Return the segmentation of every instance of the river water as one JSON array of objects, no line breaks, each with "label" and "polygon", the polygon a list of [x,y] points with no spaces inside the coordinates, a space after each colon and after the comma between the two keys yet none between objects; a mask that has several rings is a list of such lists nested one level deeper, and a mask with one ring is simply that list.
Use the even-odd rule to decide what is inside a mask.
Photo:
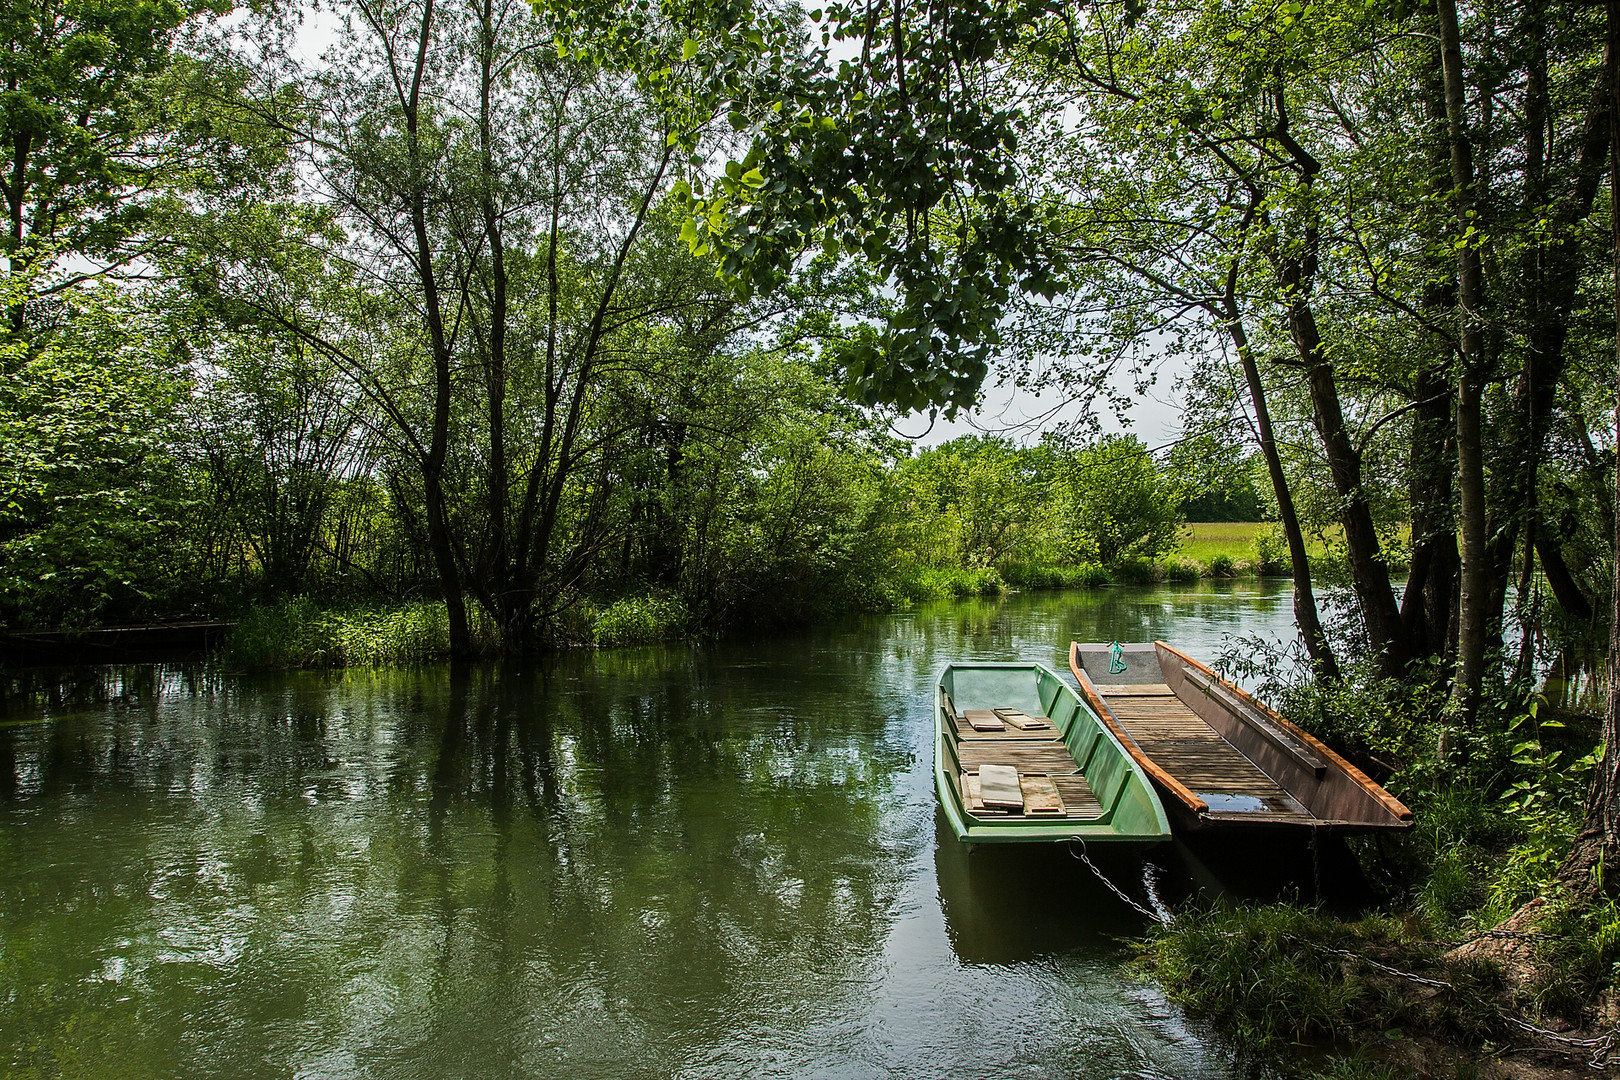
[{"label": "river water", "polygon": [[[1166,638],[1209,660],[1235,635],[1292,633],[1286,581],[1031,594],[951,604],[788,635],[570,656],[542,664],[252,676],[178,667],[103,668],[54,681],[15,675],[0,726],[0,1071],[15,1077],[695,1078],[706,1077],[1229,1077],[1232,1056],[1121,967],[1145,923],[1060,849],[963,851],[939,823],[932,790],[930,690],[939,666],[952,659],[1035,659],[1062,671],[1067,641]],[[1141,862],[1108,863],[1140,897]]]}]

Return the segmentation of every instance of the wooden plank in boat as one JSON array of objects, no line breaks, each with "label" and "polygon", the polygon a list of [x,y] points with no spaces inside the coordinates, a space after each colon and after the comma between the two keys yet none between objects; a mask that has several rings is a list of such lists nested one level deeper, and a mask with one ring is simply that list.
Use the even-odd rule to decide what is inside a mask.
[{"label": "wooden plank in boat", "polygon": [[1083,777],[1077,773],[1065,775],[1055,775],[1051,777],[1063,799],[1066,810],[1066,816],[1071,819],[1092,819],[1102,816],[1103,810],[1101,804]]},{"label": "wooden plank in boat", "polygon": [[973,769],[988,765],[1009,765],[1023,771],[1034,771],[1057,775],[1078,773],[1078,767],[1063,744],[1054,740],[1042,742],[988,742],[960,744],[957,749],[960,764],[963,769]]},{"label": "wooden plank in boat", "polygon": [[964,711],[963,715],[968,724],[976,731],[998,731],[1005,730],[1006,725],[992,710],[984,709],[970,709]]},{"label": "wooden plank in boat", "polygon": [[1098,687],[1110,704],[1115,697],[1147,696],[1176,696],[1167,684],[1161,683],[1143,683],[1141,684],[1110,684]]},{"label": "wooden plank in boat", "polygon": [[961,776],[961,789],[963,793],[965,807],[968,812],[977,816],[1006,816],[1007,810],[987,808],[983,801],[978,773],[963,772]]},{"label": "wooden plank in boat", "polygon": [[[1064,810],[1062,816],[1071,820],[1094,820],[1102,816],[1103,808],[1082,775],[1076,773],[1065,775],[1048,775],[1062,801]],[[1015,815],[1004,809],[986,808],[983,803],[977,772],[962,772],[959,777],[965,810],[972,816],[980,818],[1004,818]]]},{"label": "wooden plank in boat", "polygon": [[955,720],[954,728],[958,742],[1043,741],[1049,742],[1056,741],[1058,737],[1055,728],[1024,731],[1008,726],[999,730],[983,731],[976,730],[958,715]]},{"label": "wooden plank in boat", "polygon": [[981,797],[986,808],[1023,809],[1024,797],[1020,787],[1018,770],[1014,766],[998,764],[983,764],[979,770],[979,784]]},{"label": "wooden plank in boat", "polygon": [[1050,719],[1043,716],[1032,716],[1025,713],[1021,710],[1009,708],[998,708],[993,710],[994,714],[1007,725],[1021,731],[1051,730],[1052,726]]},{"label": "wooden plank in boat", "polygon": [[1053,778],[1046,774],[1030,772],[1018,776],[1023,799],[1023,813],[1027,816],[1068,816],[1060,793]]},{"label": "wooden plank in boat", "polygon": [[1312,819],[1312,815],[1281,787],[1195,713],[1177,699],[1166,700],[1137,697],[1109,701],[1110,709],[1140,748],[1164,770],[1203,799],[1208,792],[1219,801],[1229,797],[1259,802],[1261,811],[1221,812],[1223,819],[1239,814],[1256,821],[1268,816],[1282,816],[1291,820]]}]

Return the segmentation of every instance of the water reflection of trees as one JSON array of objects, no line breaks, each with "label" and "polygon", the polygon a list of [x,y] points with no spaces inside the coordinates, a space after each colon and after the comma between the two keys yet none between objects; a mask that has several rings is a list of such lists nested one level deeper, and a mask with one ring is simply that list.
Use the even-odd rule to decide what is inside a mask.
[{"label": "water reflection of trees", "polygon": [[606,678],[589,663],[245,678],[156,675],[136,693],[105,686],[13,701],[0,746],[0,817],[6,828],[0,904],[11,945],[0,962],[0,995],[32,1003],[0,1022],[0,1041],[14,1066],[46,1067],[82,1039],[116,1050],[124,1074],[287,1070],[317,1060],[332,1072],[487,1072],[491,1062],[610,1075],[666,1074],[750,1040],[762,1025],[803,1028],[804,1009],[838,1013],[850,978],[877,955],[902,875],[901,858],[880,839],[907,756],[890,741],[881,707],[837,670],[838,689],[795,708],[793,665],[722,673],[685,654],[614,661],[621,674]]}]

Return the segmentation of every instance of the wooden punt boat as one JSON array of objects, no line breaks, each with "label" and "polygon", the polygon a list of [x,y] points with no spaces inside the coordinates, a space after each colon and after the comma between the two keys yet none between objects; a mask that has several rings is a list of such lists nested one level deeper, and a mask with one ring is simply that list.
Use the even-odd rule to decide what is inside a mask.
[{"label": "wooden punt boat", "polygon": [[1191,828],[1258,826],[1321,828],[1352,832],[1407,828],[1412,823],[1412,811],[1335,752],[1186,654],[1162,642],[1125,644],[1070,644],[1070,666],[1084,698],[1160,792],[1179,825]]},{"label": "wooden punt boat", "polygon": [[1041,664],[971,662],[947,664],[938,678],[935,696],[935,777],[937,793],[957,839],[971,843],[1035,842],[1064,840],[1151,842],[1168,838],[1170,825],[1152,786],[1113,733],[1109,732],[1062,679]]}]

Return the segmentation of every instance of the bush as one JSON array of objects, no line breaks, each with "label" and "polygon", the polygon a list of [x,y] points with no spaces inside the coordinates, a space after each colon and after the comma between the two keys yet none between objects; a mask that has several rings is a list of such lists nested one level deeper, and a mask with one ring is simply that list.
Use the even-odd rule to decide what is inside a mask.
[{"label": "bush", "polygon": [[1230,578],[1236,576],[1239,572],[1238,564],[1231,556],[1224,554],[1218,554],[1211,559],[1208,568],[1209,576],[1220,578]]},{"label": "bush", "polygon": [[599,610],[589,608],[585,613],[591,642],[598,647],[611,647],[644,644],[680,638],[688,632],[691,620],[689,611],[677,597],[653,595],[622,598]]},{"label": "bush", "polygon": [[1256,568],[1256,572],[1263,576],[1286,576],[1292,574],[1292,564],[1286,543],[1279,527],[1274,526],[1263,531],[1256,537],[1254,545]]},{"label": "bush", "polygon": [[247,669],[276,669],[398,665],[436,660],[450,655],[448,617],[442,602],[418,602],[395,608],[326,608],[305,596],[252,607],[235,623],[223,649],[226,662]]},{"label": "bush", "polygon": [[1156,583],[1159,579],[1159,568],[1149,560],[1144,558],[1134,558],[1121,561],[1111,568],[1111,576],[1120,583],[1143,585]]},{"label": "bush", "polygon": [[975,570],[953,567],[910,567],[895,575],[885,589],[891,601],[889,607],[905,607],[913,604],[936,600],[998,595],[1005,591],[1003,579],[995,568]]},{"label": "bush", "polygon": [[1203,568],[1200,564],[1193,560],[1181,557],[1165,560],[1159,568],[1164,580],[1175,582],[1187,582],[1199,580],[1203,575]]},{"label": "bush", "polygon": [[1002,579],[1008,584],[1023,589],[1067,589],[1093,587],[1105,584],[1110,580],[1107,571],[1098,564],[1088,563],[1073,565],[1055,565],[1020,562],[1003,563],[1000,569]]}]

